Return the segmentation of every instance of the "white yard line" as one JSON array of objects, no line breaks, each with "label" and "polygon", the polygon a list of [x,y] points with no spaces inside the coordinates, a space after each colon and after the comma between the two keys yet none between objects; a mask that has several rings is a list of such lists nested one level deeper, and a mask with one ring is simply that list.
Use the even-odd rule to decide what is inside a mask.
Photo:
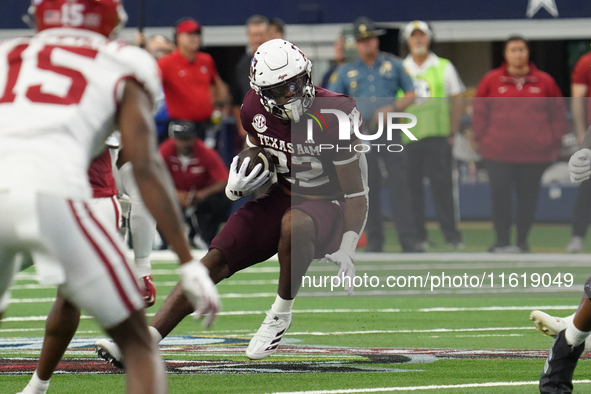
[{"label": "white yard line", "polygon": [[[297,309],[293,310],[294,314],[300,314],[322,313],[326,314],[339,313],[412,313],[416,312],[429,313],[452,312],[495,311],[545,310],[550,310],[573,311],[577,308],[573,305],[561,305],[557,306],[545,305],[540,305],[536,306],[502,306],[478,307],[431,308],[409,309],[388,308],[384,309],[367,309],[363,308],[353,309]],[[47,316],[28,316],[26,317],[5,317],[2,322],[46,321]],[[232,316],[261,315],[266,311],[254,310],[249,311],[225,311],[217,313],[220,316]],[[38,299],[19,299],[11,301],[16,303],[23,302],[34,302],[34,300],[41,300],[38,302],[49,302],[54,300],[54,298],[42,298]],[[92,317],[84,315],[82,319],[89,319]],[[153,316],[155,313],[148,313],[147,316]]]},{"label": "white yard line", "polygon": [[[327,390],[302,391],[288,392],[276,392],[272,394],[342,394],[365,393],[374,393],[381,392],[402,391],[406,392],[408,391],[431,390],[454,389],[480,388],[495,387],[523,386],[538,385],[540,381],[524,381],[520,382],[498,382],[476,383],[452,385],[438,385],[420,386],[398,387],[363,388],[353,389]],[[591,383],[591,380],[576,380],[572,383]]]},{"label": "white yard line", "polygon": [[532,330],[536,329],[532,326],[522,327],[493,327],[471,328],[465,328],[449,329],[445,328],[429,329],[387,330],[368,330],[346,331],[318,332],[310,332],[306,331],[298,332],[289,332],[284,335],[300,335],[322,336],[341,335],[352,335],[375,334],[393,334],[416,333],[433,333],[456,332],[479,332],[502,331],[527,330]]},{"label": "white yard line", "polygon": [[[506,262],[510,261],[531,262],[591,262],[591,254],[542,253],[514,254],[494,254],[485,252],[471,253],[467,252],[431,253],[419,253],[415,254],[399,253],[374,253],[356,252],[356,260],[361,262],[416,261],[477,262],[487,261],[488,262]],[[176,255],[170,251],[153,251],[150,258],[154,261],[162,261],[174,263],[178,261]],[[194,258],[202,258],[206,253],[202,251],[193,251]],[[278,261],[277,254],[267,261]]]},{"label": "white yard line", "polygon": [[[522,334],[486,334],[482,335],[454,335],[450,337],[459,338],[471,338],[492,337],[521,337],[524,335]],[[445,337],[434,335],[428,337],[433,338],[444,338],[448,339],[450,336]]]},{"label": "white yard line", "polygon": [[[476,311],[511,311],[534,310],[576,310],[577,305],[552,305],[530,306],[500,306],[478,307],[444,307],[422,308],[418,309],[417,312],[424,312],[428,313],[433,312],[453,312]],[[409,312],[413,312],[416,310],[408,310]],[[406,312],[407,310],[403,310]]]}]

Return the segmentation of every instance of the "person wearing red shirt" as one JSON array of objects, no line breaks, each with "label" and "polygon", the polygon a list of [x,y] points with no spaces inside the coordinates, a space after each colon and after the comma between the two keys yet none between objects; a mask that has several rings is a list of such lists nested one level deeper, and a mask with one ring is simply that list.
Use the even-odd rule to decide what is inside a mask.
[{"label": "person wearing red shirt", "polygon": [[164,160],[175,185],[178,201],[184,211],[188,224],[192,227],[188,237],[196,245],[201,247],[199,237],[208,245],[216,235],[220,224],[227,220],[231,202],[225,197],[224,192],[229,173],[221,158],[214,150],[207,148],[202,140],[196,137],[196,131],[191,122],[177,123],[171,131],[171,137],[159,146],[160,154]]},{"label": "person wearing red shirt", "polygon": [[[566,128],[566,107],[560,91],[554,79],[548,74],[537,69],[535,65],[529,61],[529,49],[527,41],[521,37],[511,37],[505,42],[504,56],[506,62],[502,66],[487,73],[479,84],[473,106],[473,120],[474,138],[484,159],[489,174],[492,206],[492,217],[496,234],[496,243],[490,248],[490,252],[529,252],[527,237],[533,224],[542,174],[551,163],[558,158],[561,140]],[[513,189],[517,195],[516,223],[517,231],[517,246],[511,246],[510,239],[512,220],[511,203]]]},{"label": "person wearing red shirt", "polygon": [[194,19],[185,19],[177,23],[175,30],[175,43],[178,48],[171,53],[160,58],[158,64],[161,71],[162,83],[166,103],[171,119],[176,120],[190,121],[195,123],[198,136],[203,139],[207,126],[216,105],[222,108],[229,95],[227,87],[218,74],[213,58],[209,54],[199,51],[201,44],[201,27]]}]

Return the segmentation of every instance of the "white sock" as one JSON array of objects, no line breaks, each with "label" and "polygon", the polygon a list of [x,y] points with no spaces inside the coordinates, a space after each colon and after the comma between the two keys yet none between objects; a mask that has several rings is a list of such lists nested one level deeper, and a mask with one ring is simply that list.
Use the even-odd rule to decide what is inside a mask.
[{"label": "white sock", "polygon": [[151,326],[148,326],[149,331],[152,339],[155,344],[158,345],[163,338],[162,336],[156,328]]},{"label": "white sock", "polygon": [[573,312],[573,314],[563,318],[562,319],[567,326],[571,324],[572,324],[575,315]]},{"label": "white sock", "polygon": [[[155,232],[156,234],[156,222],[147,209],[142,199],[140,191],[134,178],[131,163],[126,163],[118,170],[125,190],[131,201],[131,208],[129,220],[131,236],[132,236],[134,256],[136,261],[144,261],[149,258],[152,248]],[[149,272],[145,274],[143,272],[139,272],[141,276],[149,275]]]},{"label": "white sock", "polygon": [[150,258],[145,258],[141,259],[137,258],[135,260],[136,268],[136,272],[140,278],[151,275],[151,263]]},{"label": "white sock", "polygon": [[575,327],[575,326],[572,322],[568,324],[566,329],[565,336],[566,342],[572,346],[575,347],[579,345],[584,342],[591,333],[591,332],[586,332],[582,331]]},{"label": "white sock", "polygon": [[30,381],[22,393],[25,394],[45,394],[49,386],[50,382],[49,380],[45,381],[40,379],[37,374],[37,371],[35,371]]},{"label": "white sock", "polygon": [[588,337],[586,341],[585,339],[585,347],[583,352],[582,355],[585,355],[591,352],[591,339],[589,338]]},{"label": "white sock", "polygon": [[277,295],[274,303],[271,308],[273,312],[278,313],[291,313],[293,304],[294,303],[294,299],[288,300],[286,300]]}]

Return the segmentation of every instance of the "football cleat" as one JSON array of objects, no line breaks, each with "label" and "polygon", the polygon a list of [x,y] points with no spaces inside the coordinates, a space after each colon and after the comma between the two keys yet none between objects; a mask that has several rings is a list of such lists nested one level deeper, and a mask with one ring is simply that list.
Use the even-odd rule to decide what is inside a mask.
[{"label": "football cleat", "polygon": [[536,329],[541,332],[548,336],[555,337],[563,330],[566,329],[566,322],[562,318],[558,317],[554,317],[544,312],[537,310],[535,310],[530,313],[529,319],[534,323]]},{"label": "football cleat", "polygon": [[145,303],[146,308],[149,307],[153,306],[156,300],[156,287],[155,289],[153,278],[150,275],[142,277],[145,289],[143,294],[143,298]]},{"label": "football cleat", "polygon": [[553,344],[543,370],[540,378],[539,389],[541,394],[569,394],[573,392],[573,386],[572,382],[573,374],[579,358],[583,352],[584,348],[584,342],[575,347],[573,347],[566,342],[565,335],[565,330],[559,332]]},{"label": "football cleat", "polygon": [[120,350],[116,344],[108,340],[104,339],[98,339],[95,344],[95,349],[99,358],[101,358],[117,368],[124,369],[124,360],[123,355]]},{"label": "football cleat", "polygon": [[259,360],[267,357],[275,353],[282,338],[291,325],[292,317],[292,313],[276,313],[270,310],[265,314],[267,315],[257,333],[254,335],[249,344],[246,351],[246,356],[252,360]]}]

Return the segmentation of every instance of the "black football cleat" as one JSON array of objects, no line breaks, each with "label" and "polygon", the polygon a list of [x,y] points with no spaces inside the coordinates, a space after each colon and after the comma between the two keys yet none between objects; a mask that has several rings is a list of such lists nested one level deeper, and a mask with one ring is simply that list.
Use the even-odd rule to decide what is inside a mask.
[{"label": "black football cleat", "polygon": [[566,342],[565,335],[566,330],[562,330],[557,336],[553,344],[541,375],[539,386],[540,394],[569,394],[573,392],[573,386],[572,382],[573,374],[579,358],[584,350],[585,344],[583,343],[575,347],[573,347]]}]

